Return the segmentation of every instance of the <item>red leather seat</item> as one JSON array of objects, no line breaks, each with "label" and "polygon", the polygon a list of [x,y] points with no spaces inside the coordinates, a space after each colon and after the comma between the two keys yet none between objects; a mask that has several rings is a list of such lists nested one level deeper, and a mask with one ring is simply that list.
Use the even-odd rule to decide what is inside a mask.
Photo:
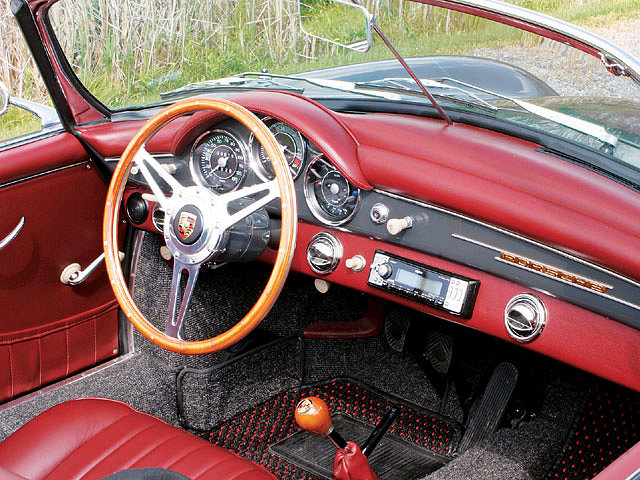
[{"label": "red leather seat", "polygon": [[49,409],[26,424],[0,444],[0,477],[18,480],[93,480],[101,479],[117,471],[132,468],[161,467],[176,471],[194,480],[275,480],[275,477],[261,467],[251,462],[149,415],[137,411],[124,403],[103,399],[81,399],[63,403]]}]

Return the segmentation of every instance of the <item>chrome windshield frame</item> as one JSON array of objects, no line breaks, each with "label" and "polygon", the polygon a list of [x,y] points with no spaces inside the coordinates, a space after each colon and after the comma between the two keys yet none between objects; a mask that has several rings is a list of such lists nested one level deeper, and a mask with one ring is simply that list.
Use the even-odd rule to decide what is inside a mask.
[{"label": "chrome windshield frame", "polygon": [[640,86],[640,60],[614,43],[594,33],[559,19],[521,7],[496,0],[412,0],[414,1],[454,10],[485,18],[532,32],[548,38],[566,43],[595,57],[600,59],[607,70],[614,75],[625,75],[631,78]]}]

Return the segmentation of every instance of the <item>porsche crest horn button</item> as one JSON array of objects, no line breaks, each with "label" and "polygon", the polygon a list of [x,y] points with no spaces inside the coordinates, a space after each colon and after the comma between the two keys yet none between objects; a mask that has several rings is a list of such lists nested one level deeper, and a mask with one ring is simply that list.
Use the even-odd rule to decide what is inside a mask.
[{"label": "porsche crest horn button", "polygon": [[202,213],[194,206],[188,205],[181,208],[177,213],[174,219],[173,224],[174,233],[180,242],[187,245],[191,245],[199,239],[203,230]]}]

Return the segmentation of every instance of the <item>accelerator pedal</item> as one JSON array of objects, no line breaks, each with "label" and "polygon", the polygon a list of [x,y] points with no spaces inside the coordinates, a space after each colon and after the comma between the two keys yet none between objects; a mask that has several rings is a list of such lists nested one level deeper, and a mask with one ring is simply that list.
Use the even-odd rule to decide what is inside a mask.
[{"label": "accelerator pedal", "polygon": [[496,431],[505,412],[518,380],[518,371],[514,365],[508,362],[502,362],[495,369],[485,389],[479,404],[469,419],[467,428],[457,449],[460,454],[475,445],[480,444]]}]

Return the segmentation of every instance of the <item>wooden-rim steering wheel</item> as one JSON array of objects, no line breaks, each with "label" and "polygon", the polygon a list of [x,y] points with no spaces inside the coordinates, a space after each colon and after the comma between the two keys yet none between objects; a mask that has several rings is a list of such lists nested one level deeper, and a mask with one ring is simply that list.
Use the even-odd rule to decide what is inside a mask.
[{"label": "wooden-rim steering wheel", "polygon": [[[278,297],[287,276],[294,251],[297,228],[297,209],[293,181],[281,148],[266,126],[253,114],[240,105],[221,99],[192,99],[175,103],[152,117],[136,134],[129,143],[116,167],[107,193],[103,223],[103,242],[106,268],[114,294],[124,314],[143,335],[158,346],[171,351],[190,354],[202,354],[221,350],[239,341],[257,326],[270,310]],[[221,242],[227,229],[264,206],[279,195],[282,217],[279,246],[272,272],[262,293],[250,311],[230,329],[212,338],[194,341],[188,341],[181,338],[184,317],[202,264],[212,259],[225,248]],[[264,147],[275,173],[275,180],[216,195],[208,188],[182,185],[159,164],[145,149],[146,142],[162,127],[179,116],[200,110],[213,110],[234,118],[248,128]],[[174,260],[169,306],[169,318],[164,332],[155,327],[143,314],[132,299],[120,265],[118,243],[118,225],[120,208],[126,183],[133,163],[138,167],[161,207],[165,212],[164,237]],[[228,210],[228,203],[251,196],[240,210],[231,215]],[[183,293],[179,312],[177,308],[182,276],[185,271],[189,276]],[[158,177],[169,186],[172,195],[168,197],[157,181]],[[185,229],[189,234],[185,239]]]}]

